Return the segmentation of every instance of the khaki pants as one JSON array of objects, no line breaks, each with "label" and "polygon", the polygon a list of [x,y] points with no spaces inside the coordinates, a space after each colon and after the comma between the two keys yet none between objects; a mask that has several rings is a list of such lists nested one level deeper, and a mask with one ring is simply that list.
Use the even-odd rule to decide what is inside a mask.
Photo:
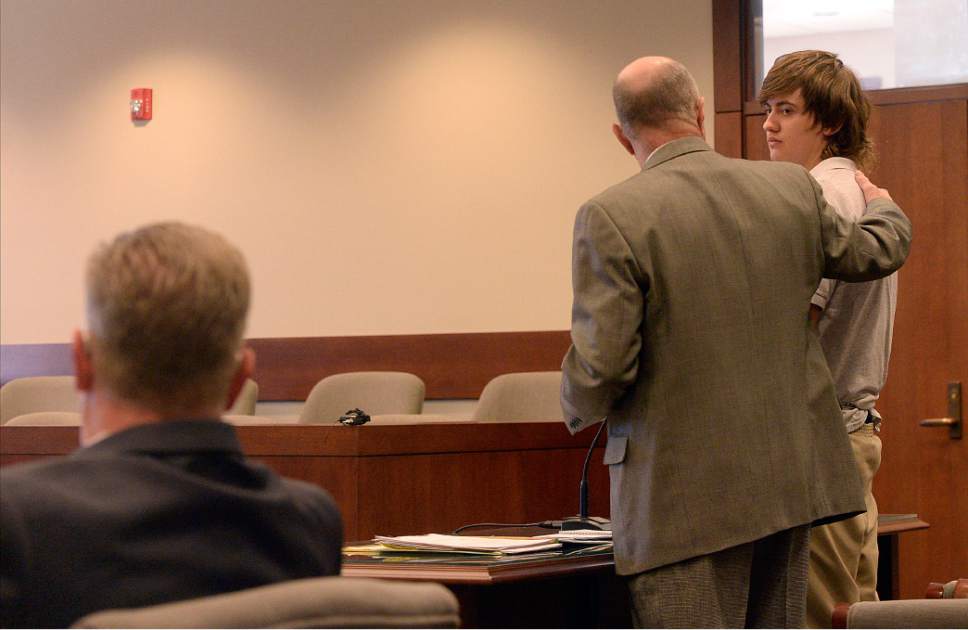
[{"label": "khaki pants", "polygon": [[867,512],[846,520],[811,529],[807,600],[807,628],[830,628],[833,608],[836,604],[877,600],[876,583],[878,555],[877,538],[878,508],[872,493],[872,480],[879,467],[881,458],[881,441],[874,431],[873,424],[866,424],[849,436],[857,465],[865,486]]}]

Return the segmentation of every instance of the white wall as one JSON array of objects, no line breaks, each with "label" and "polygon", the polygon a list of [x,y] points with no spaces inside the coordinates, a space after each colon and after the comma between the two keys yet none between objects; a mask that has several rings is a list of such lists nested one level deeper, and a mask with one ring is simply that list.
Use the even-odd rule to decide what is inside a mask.
[{"label": "white wall", "polygon": [[[584,0],[503,2],[299,0],[2,0],[0,11],[0,341],[6,343],[62,342],[82,320],[83,262],[96,243],[150,220],[179,219],[211,226],[242,247],[253,271],[255,298],[248,335],[258,337],[561,329],[569,327],[571,226],[580,202],[636,170],[611,135],[610,81],[626,62],[642,54],[669,54],[690,66],[707,98],[708,121],[713,121],[711,7],[709,0],[588,2]],[[128,94],[133,87],[154,88],[155,119],[143,127],[128,120]]]}]

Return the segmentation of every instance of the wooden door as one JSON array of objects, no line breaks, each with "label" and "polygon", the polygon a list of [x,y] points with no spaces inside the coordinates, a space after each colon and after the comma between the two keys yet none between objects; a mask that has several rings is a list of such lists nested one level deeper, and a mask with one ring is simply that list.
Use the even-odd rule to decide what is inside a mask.
[{"label": "wooden door", "polygon": [[920,419],[947,416],[947,383],[959,382],[968,394],[968,101],[954,100],[877,106],[872,123],[879,161],[871,177],[887,188],[913,221],[914,239],[910,257],[899,275],[898,305],[888,381],[878,407],[884,417],[882,466],[875,479],[874,490],[881,512],[917,512],[932,528],[900,537],[900,586],[902,598],[922,597],[928,582],[968,577],[968,439],[952,440],[947,429],[920,427]]},{"label": "wooden door", "polygon": [[[920,427],[920,419],[947,416],[946,390],[949,382],[960,382],[968,395],[968,100],[958,99],[876,105],[871,126],[879,161],[869,176],[887,189],[913,222],[914,236],[911,255],[899,274],[899,293],[888,381],[877,406],[883,416],[881,468],[875,478],[874,491],[881,513],[916,513],[932,527],[900,537],[900,593],[902,598],[922,598],[929,582],[968,577],[968,438],[951,440],[946,429]],[[745,115],[744,124],[746,153],[749,159],[770,159],[762,129],[763,115]]]}]

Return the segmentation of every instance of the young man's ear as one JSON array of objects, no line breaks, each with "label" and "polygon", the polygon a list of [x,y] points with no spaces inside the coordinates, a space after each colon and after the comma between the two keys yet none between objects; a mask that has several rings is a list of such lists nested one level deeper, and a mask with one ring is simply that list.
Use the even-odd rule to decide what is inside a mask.
[{"label": "young man's ear", "polygon": [[253,374],[255,365],[255,353],[250,347],[243,347],[242,349],[238,367],[233,375],[230,385],[226,402],[225,409],[231,408],[234,404],[248,378]]},{"label": "young man's ear", "polygon": [[821,131],[823,136],[828,138],[839,132],[843,125],[841,123],[835,127],[831,128],[822,128]]},{"label": "young man's ear", "polygon": [[620,125],[614,122],[612,126],[612,131],[616,138],[629,154],[634,156],[635,152],[634,147],[624,133]]},{"label": "young man's ear", "polygon": [[697,124],[701,133],[703,139],[707,138],[706,137],[704,126],[705,117],[704,108],[704,97],[700,96],[697,102]]},{"label": "young man's ear", "polygon": [[91,355],[90,344],[89,339],[79,330],[74,330],[72,338],[72,349],[76,388],[80,391],[89,392],[93,389],[94,379],[93,363]]}]

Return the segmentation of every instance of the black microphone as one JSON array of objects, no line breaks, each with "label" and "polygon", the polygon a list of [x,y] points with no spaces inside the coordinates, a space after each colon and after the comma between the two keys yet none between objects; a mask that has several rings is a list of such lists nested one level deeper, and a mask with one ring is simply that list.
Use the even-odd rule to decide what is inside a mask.
[{"label": "black microphone", "polygon": [[362,410],[358,408],[349,410],[339,417],[339,423],[348,426],[357,426],[365,424],[371,420],[370,416]]},{"label": "black microphone", "polygon": [[607,423],[607,420],[602,422],[600,427],[593,440],[585,459],[579,489],[579,516],[564,518],[561,524],[561,531],[582,530],[611,531],[611,525],[609,520],[602,517],[588,517],[588,469],[593,451],[597,444],[599,438]]}]

